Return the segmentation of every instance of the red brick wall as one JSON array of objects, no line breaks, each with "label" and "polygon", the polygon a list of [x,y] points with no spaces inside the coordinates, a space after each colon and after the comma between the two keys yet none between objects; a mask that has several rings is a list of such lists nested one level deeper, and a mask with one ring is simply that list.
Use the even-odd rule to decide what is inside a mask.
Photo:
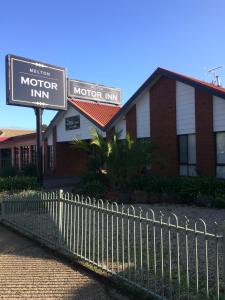
[{"label": "red brick wall", "polygon": [[213,130],[213,96],[206,92],[196,89],[195,90],[195,102],[196,136],[196,141],[197,169],[200,174],[207,175],[215,175],[215,144]]},{"label": "red brick wall", "polygon": [[150,116],[151,140],[159,147],[158,152],[159,156],[165,160],[166,165],[163,170],[159,165],[153,165],[153,172],[160,175],[175,176],[179,174],[178,163],[178,150],[176,130],[176,81],[165,77],[161,77],[154,86],[150,89]]},{"label": "red brick wall", "polygon": [[134,104],[127,113],[126,116],[126,133],[129,133],[132,139],[136,139],[137,135],[137,131],[136,126],[137,128],[136,121],[136,104]]},{"label": "red brick wall", "polygon": [[62,142],[64,143],[57,143],[56,146],[56,166],[55,175],[58,176],[68,176],[81,175],[85,170],[86,165],[88,156],[88,154],[81,150],[76,149],[76,150],[72,149],[71,145],[66,142]]}]

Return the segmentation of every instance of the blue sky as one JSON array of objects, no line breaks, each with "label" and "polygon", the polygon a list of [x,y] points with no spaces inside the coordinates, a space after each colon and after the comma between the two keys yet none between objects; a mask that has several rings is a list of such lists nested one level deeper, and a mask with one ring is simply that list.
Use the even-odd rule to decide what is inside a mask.
[{"label": "blue sky", "polygon": [[[5,55],[9,53],[34,59],[68,68],[68,77],[122,88],[124,104],[149,75],[159,66],[201,79],[208,80],[207,68],[223,65],[223,69],[220,73],[222,81],[225,87],[225,0],[214,1],[204,0],[156,0],[144,0],[80,1],[65,0],[61,1],[43,0],[34,1],[22,0],[1,0],[0,6],[0,127],[27,128],[35,129],[35,117],[33,109],[5,105]],[[46,110],[43,117],[43,123],[49,123],[55,112]]]}]

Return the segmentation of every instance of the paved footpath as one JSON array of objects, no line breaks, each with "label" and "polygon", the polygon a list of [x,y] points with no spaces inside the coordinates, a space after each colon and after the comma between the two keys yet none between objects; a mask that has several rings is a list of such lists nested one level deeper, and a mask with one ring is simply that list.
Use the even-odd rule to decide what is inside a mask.
[{"label": "paved footpath", "polygon": [[51,252],[41,247],[36,243],[0,225],[0,299],[75,299],[79,300],[100,299],[114,299],[109,289],[101,282],[84,270],[73,266],[64,260],[54,256]]}]

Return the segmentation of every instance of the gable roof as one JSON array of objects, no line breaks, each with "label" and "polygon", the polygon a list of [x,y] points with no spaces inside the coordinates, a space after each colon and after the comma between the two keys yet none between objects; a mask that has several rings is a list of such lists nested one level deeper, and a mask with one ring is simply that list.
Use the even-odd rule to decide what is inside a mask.
[{"label": "gable roof", "polygon": [[120,109],[120,107],[118,106],[94,102],[80,101],[73,99],[72,99],[68,101],[79,111],[90,119],[90,120],[95,122],[102,127],[105,127],[106,125],[112,118]]},{"label": "gable roof", "polygon": [[143,84],[131,97],[120,110],[111,120],[108,124],[107,123],[106,129],[108,129],[114,125],[116,121],[117,120],[125,113],[126,113],[133,104],[133,103],[141,94],[145,89],[150,88],[160,79],[160,77],[164,76],[171,79],[182,82],[191,86],[198,89],[203,90],[214,95],[222,98],[225,99],[225,88],[217,86],[213,84],[203,81],[190,77],[165,69],[161,68],[157,68]]},{"label": "gable roof", "polygon": [[[68,99],[68,106],[72,106],[73,107],[88,119],[94,124],[101,129],[104,130],[105,127],[112,118],[121,108],[120,106],[117,106],[109,104],[86,101],[79,100],[75,99]],[[58,112],[50,123],[45,132],[44,135],[45,139],[47,137],[50,131],[57,122],[58,119],[66,114],[66,111],[62,111]]]}]

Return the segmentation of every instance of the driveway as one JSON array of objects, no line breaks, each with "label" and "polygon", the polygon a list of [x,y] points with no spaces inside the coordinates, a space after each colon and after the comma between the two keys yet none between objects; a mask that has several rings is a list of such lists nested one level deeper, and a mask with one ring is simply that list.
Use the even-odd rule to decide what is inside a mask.
[{"label": "driveway", "polygon": [[36,243],[16,233],[1,225],[0,226],[0,299],[78,299],[76,300],[85,299],[85,300],[92,299],[115,299],[111,290],[104,284],[91,274],[76,266],[76,267],[64,260],[53,255],[50,250],[41,247]]}]

